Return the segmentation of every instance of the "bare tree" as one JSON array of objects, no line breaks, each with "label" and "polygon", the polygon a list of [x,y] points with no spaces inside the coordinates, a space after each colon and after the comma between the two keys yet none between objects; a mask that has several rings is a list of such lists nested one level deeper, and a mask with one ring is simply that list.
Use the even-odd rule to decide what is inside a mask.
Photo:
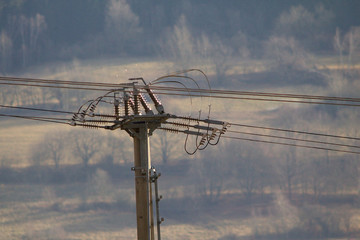
[{"label": "bare tree", "polygon": [[311,55],[304,50],[293,37],[288,38],[286,37],[277,37],[273,36],[265,43],[265,54],[268,59],[271,59],[272,67],[279,69],[283,69],[285,71],[293,69],[298,69],[302,70],[311,67]]},{"label": "bare tree", "polygon": [[0,34],[0,53],[1,57],[0,64],[0,70],[3,74],[11,67],[12,59],[12,52],[13,44],[11,39],[6,32],[7,31],[2,30]]},{"label": "bare tree", "polygon": [[108,136],[103,139],[104,143],[105,143],[103,148],[104,156],[103,160],[104,159],[106,163],[111,165],[115,163],[126,163],[131,162],[131,161],[133,157],[132,147],[132,143],[130,139],[127,135],[124,135],[120,137],[113,136],[113,132],[111,132]]},{"label": "bare tree", "polygon": [[342,67],[344,63],[343,58],[344,49],[345,45],[343,40],[341,38],[340,29],[338,28],[336,28],[336,33],[334,37],[334,41],[333,42],[334,48],[338,53],[340,60],[340,64]]},{"label": "bare tree", "polygon": [[232,168],[230,170],[235,178],[234,181],[236,188],[240,189],[243,194],[250,204],[255,193],[261,193],[265,187],[269,184],[269,176],[271,173],[271,167],[268,160],[265,159],[262,152],[259,148],[256,149],[249,144],[244,144],[235,148],[233,144],[228,145],[229,151],[230,153],[232,149],[237,149],[235,156],[230,160],[231,164],[228,166]]},{"label": "bare tree", "polygon": [[352,27],[344,37],[344,48],[347,50],[348,54],[348,65],[350,66],[354,64],[353,57],[355,55],[359,53],[360,53],[360,27],[358,26],[356,27]]},{"label": "bare tree", "polygon": [[160,50],[162,54],[168,57],[175,63],[181,65],[181,67],[186,69],[193,65],[196,61],[195,56],[196,58],[195,49],[195,43],[192,34],[189,29],[185,15],[181,15],[175,26],[173,27],[172,31],[169,32],[165,42],[161,41],[160,44]]},{"label": "bare tree", "polygon": [[16,34],[20,39],[21,45],[22,63],[25,67],[29,62],[31,57],[35,57],[39,53],[41,46],[39,43],[39,39],[44,31],[46,30],[47,25],[44,17],[40,14],[36,14],[36,16],[28,18],[23,15],[17,16],[19,17],[14,17],[13,21],[15,21],[16,30],[17,34]]},{"label": "bare tree", "polygon": [[161,156],[161,160],[162,164],[166,164],[170,161],[168,160],[173,160],[179,157],[179,143],[180,141],[182,145],[183,143],[183,139],[180,139],[180,136],[172,134],[170,134],[164,131],[159,131],[152,139],[152,144],[154,147],[154,155],[159,156]]},{"label": "bare tree", "polygon": [[219,200],[224,189],[227,181],[227,175],[229,172],[228,163],[227,161],[221,153],[212,151],[203,156],[202,158],[194,160],[194,164],[192,167],[190,172],[191,176],[194,180],[196,191],[202,199],[208,202],[213,203]]},{"label": "bare tree", "polygon": [[106,10],[105,27],[105,34],[107,38],[107,44],[112,47],[110,50],[122,53],[126,52],[126,47],[130,45],[131,46],[133,42],[135,42],[142,30],[139,25],[139,17],[134,14],[126,0],[109,0]]},{"label": "bare tree", "polygon": [[199,65],[205,66],[208,66],[214,70],[218,82],[224,81],[227,72],[231,65],[231,58],[234,51],[230,46],[230,44],[227,44],[218,37],[214,36],[211,38],[204,34],[198,37],[194,36],[188,26],[185,15],[181,15],[178,21],[171,31],[169,32],[165,42],[163,40],[160,44],[160,50],[163,55],[168,57],[176,64],[185,69],[192,68]]},{"label": "bare tree", "polygon": [[97,132],[89,130],[85,132],[80,130],[71,133],[71,138],[73,143],[73,152],[74,156],[80,158],[85,168],[87,168],[90,162],[95,156],[100,154],[102,149],[104,140],[101,135],[95,133],[99,133]]},{"label": "bare tree", "polygon": [[329,27],[334,15],[331,11],[327,10],[323,5],[318,5],[314,11],[310,11],[301,5],[296,6],[292,6],[289,10],[284,12],[280,15],[275,23],[275,27],[274,32],[275,35],[287,38],[293,38],[302,43],[302,47],[308,49],[315,50],[319,48],[324,48],[327,44],[327,40],[331,33]]},{"label": "bare tree", "polygon": [[227,72],[231,66],[231,58],[234,51],[229,44],[224,43],[220,38],[216,36],[211,39],[209,39],[206,35],[202,34],[201,38],[197,41],[197,45],[196,45],[199,56],[207,62],[209,61],[213,66],[215,70],[216,77],[217,83],[221,83],[225,80]]},{"label": "bare tree", "polygon": [[296,148],[292,148],[288,150],[290,151],[284,152],[284,159],[281,160],[283,161],[279,161],[279,167],[281,179],[281,183],[284,183],[285,186],[287,191],[289,200],[292,200],[292,195],[295,182],[294,182],[298,174],[299,168],[298,164],[299,166],[298,160],[296,154]]},{"label": "bare tree", "polygon": [[47,134],[46,134],[44,138],[39,142],[38,142],[34,148],[35,149],[37,149],[33,152],[32,159],[33,163],[37,165],[38,165],[49,160],[51,160],[54,164],[56,170],[59,169],[60,163],[64,158],[65,156],[65,146],[66,148],[65,139],[66,141],[65,136],[63,133],[59,132],[51,132]]}]

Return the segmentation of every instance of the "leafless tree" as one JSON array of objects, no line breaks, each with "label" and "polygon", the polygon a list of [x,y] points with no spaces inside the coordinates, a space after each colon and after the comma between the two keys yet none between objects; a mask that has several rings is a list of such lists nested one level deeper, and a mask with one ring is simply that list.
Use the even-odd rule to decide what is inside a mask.
[{"label": "leafless tree", "polygon": [[59,169],[60,163],[64,159],[65,155],[65,151],[66,143],[65,145],[66,138],[64,134],[60,132],[48,132],[40,142],[38,142],[34,148],[35,149],[33,152],[32,160],[34,164],[39,165],[44,162],[51,160],[54,164],[56,170]]},{"label": "leafless tree", "polygon": [[218,82],[224,81],[228,70],[231,66],[231,60],[234,50],[227,44],[217,36],[210,37],[205,34],[202,34],[198,37],[194,35],[189,27],[185,16],[181,15],[178,21],[173,28],[168,34],[164,41],[161,41],[160,51],[162,55],[169,58],[177,65],[184,69],[192,68],[201,65],[203,69],[207,67],[214,71]]},{"label": "leafless tree", "polygon": [[110,0],[107,5],[106,9],[105,28],[105,32],[107,43],[111,48],[112,51],[115,51],[120,53],[124,53],[127,46],[131,45],[131,42],[135,42],[142,30],[139,24],[139,18],[131,9],[129,5],[126,0]]},{"label": "leafless tree", "polygon": [[279,159],[279,167],[281,178],[281,182],[285,185],[288,195],[289,200],[292,200],[292,196],[293,190],[295,183],[295,181],[298,175],[299,168],[298,157],[296,154],[296,148],[292,148],[282,154],[284,155],[283,159]]},{"label": "leafless tree", "polygon": [[211,39],[203,34],[197,43],[196,47],[200,57],[206,61],[204,62],[210,62],[213,66],[215,70],[216,77],[217,83],[221,83],[225,80],[227,72],[231,66],[231,59],[234,51],[232,47],[228,44],[224,43],[220,38],[215,36]]},{"label": "leafless tree", "polygon": [[345,46],[347,50],[348,54],[348,64],[350,65],[354,65],[353,56],[360,53],[360,27],[352,27],[349,31],[345,36],[344,39],[346,46]]},{"label": "leafless tree", "polygon": [[20,39],[21,45],[22,63],[25,67],[29,62],[31,57],[35,57],[39,53],[41,46],[39,43],[39,40],[46,28],[47,27],[45,19],[41,14],[37,14],[33,17],[27,17],[23,15],[18,16],[14,16],[11,25],[15,27],[14,34],[16,36]]},{"label": "leafless tree", "polygon": [[224,157],[220,152],[210,151],[201,158],[195,160],[190,172],[191,176],[194,180],[196,191],[200,197],[204,200],[208,202],[213,203],[219,200],[228,180],[227,176],[230,172],[229,173],[228,163]]},{"label": "leafless tree", "polygon": [[193,37],[187,24],[186,16],[181,15],[175,26],[173,27],[172,31],[168,32],[165,43],[164,41],[160,41],[160,50],[163,55],[170,58],[174,63],[181,65],[182,68],[186,69],[193,65],[197,60],[193,58],[196,56],[195,51],[195,45]]},{"label": "leafless tree", "polygon": [[8,35],[6,31],[2,30],[0,34],[0,53],[1,57],[0,66],[0,71],[4,74],[10,68],[12,61],[12,52],[13,44],[11,39]]},{"label": "leafless tree", "polygon": [[342,67],[344,63],[343,58],[344,50],[345,46],[344,42],[341,38],[340,29],[338,28],[336,28],[336,33],[334,37],[334,41],[333,42],[334,48],[338,53],[340,60],[340,64]]},{"label": "leafless tree", "polygon": [[265,159],[262,152],[261,147],[255,148],[249,144],[244,143],[240,146],[236,146],[236,148],[231,143],[228,147],[230,153],[233,148],[238,150],[232,153],[233,157],[228,160],[232,163],[229,166],[232,173],[234,177],[234,187],[240,189],[244,195],[246,199],[250,204],[255,193],[262,193],[263,189],[270,183],[271,168],[270,161]]},{"label": "leafless tree", "polygon": [[97,155],[101,154],[102,152],[104,140],[102,136],[100,135],[98,131],[94,130],[87,129],[87,131],[82,131],[80,130],[72,132],[70,138],[73,143],[72,149],[73,151],[74,156],[80,158],[85,168],[87,168],[91,160]]},{"label": "leafless tree", "polygon": [[265,43],[265,56],[269,59],[271,59],[272,67],[286,71],[294,69],[301,69],[299,70],[307,69],[311,67],[311,55],[303,49],[293,37],[287,38],[289,37],[279,37],[273,36]]},{"label": "leafless tree", "polygon": [[[179,156],[179,149],[183,150],[183,139],[181,139],[179,135],[170,134],[164,131],[158,131],[152,138],[153,154],[157,156],[161,156],[161,160],[162,164],[166,164],[171,160],[177,159]],[[180,147],[179,143],[181,143]]]},{"label": "leafless tree", "polygon": [[103,151],[104,155],[104,159],[108,164],[121,163],[127,163],[132,161],[133,155],[131,138],[129,136],[125,135],[125,133],[119,137],[115,136],[114,137],[114,132],[110,132],[103,140],[105,144],[104,143]]},{"label": "leafless tree", "polygon": [[327,10],[322,4],[316,6],[314,11],[310,11],[301,5],[291,7],[288,11],[283,12],[278,18],[275,24],[274,35],[289,38],[293,38],[298,41],[302,43],[302,47],[307,49],[314,50],[323,47],[326,43],[330,32],[329,27],[334,15],[331,11]]}]

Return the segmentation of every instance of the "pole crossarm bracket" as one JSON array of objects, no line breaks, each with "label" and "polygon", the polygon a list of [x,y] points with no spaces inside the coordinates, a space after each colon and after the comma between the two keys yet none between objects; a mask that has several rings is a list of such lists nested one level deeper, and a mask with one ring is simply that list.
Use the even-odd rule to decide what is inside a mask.
[{"label": "pole crossarm bracket", "polygon": [[159,114],[155,115],[134,115],[126,117],[124,120],[120,121],[114,121],[114,125],[104,127],[109,130],[115,130],[120,128],[121,130],[125,130],[130,136],[134,137],[135,133],[134,129],[139,129],[137,128],[145,127],[149,128],[149,134],[152,135],[153,131],[160,127],[162,122],[163,123],[167,121],[166,120],[170,118],[170,114]]}]

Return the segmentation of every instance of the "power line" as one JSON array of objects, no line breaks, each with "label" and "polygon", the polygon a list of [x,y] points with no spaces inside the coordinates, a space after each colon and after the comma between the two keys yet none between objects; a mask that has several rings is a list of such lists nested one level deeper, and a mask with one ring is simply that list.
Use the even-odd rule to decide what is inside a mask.
[{"label": "power line", "polygon": [[71,114],[75,114],[75,112],[64,111],[58,110],[45,109],[35,108],[26,107],[14,106],[4,105],[0,105],[0,109],[1,107],[4,108],[18,109],[22,110],[39,111],[55,113]]},{"label": "power line", "polygon": [[237,133],[241,134],[254,136],[267,137],[280,139],[297,141],[310,143],[323,144],[335,146],[345,147],[356,148],[360,148],[360,146],[344,144],[335,143],[322,141],[313,140],[309,140],[297,138],[289,137],[277,136],[265,134],[252,133],[239,131],[227,130],[227,132],[233,133]]},{"label": "power line", "polygon": [[[243,97],[229,96],[207,95],[198,95],[189,93],[185,94],[169,92],[155,92],[156,94],[161,95],[179,96],[194,97],[204,97],[211,98],[226,99],[239,100],[260,101],[279,102],[286,103],[290,103],[313,104],[328,105],[339,106],[360,107],[360,104],[338,103],[331,102],[305,101],[295,100],[275,99],[265,98]],[[58,86],[54,85],[29,84],[21,83],[4,83],[0,82],[0,85],[20,86],[31,87],[51,88],[60,89],[82,90],[97,91],[109,91],[112,89],[101,88],[79,87]],[[128,91],[121,89],[116,89],[119,91],[129,92]],[[139,91],[142,93],[146,93],[146,91]],[[339,101],[349,101],[347,100],[336,100]]]},{"label": "power line", "polygon": [[257,142],[273,144],[281,145],[298,147],[305,148],[321,150],[324,150],[338,152],[356,154],[360,154],[360,152],[353,151],[341,150],[329,148],[313,146],[303,145],[288,143],[282,143],[278,142],[270,141],[255,139],[238,137],[228,136],[223,136],[223,138],[233,139],[240,140],[255,142]]},{"label": "power line", "polygon": [[40,83],[53,84],[68,85],[95,86],[99,87],[116,88],[126,87],[133,86],[133,84],[129,83],[118,84],[110,83],[87,82],[81,81],[75,81],[55,80],[40,79],[32,78],[26,78],[6,77],[1,77],[0,75],[0,81],[5,81],[14,82],[12,81],[19,82],[23,82]]},{"label": "power line", "polygon": [[[9,117],[25,119],[30,120],[39,121],[55,123],[66,124],[68,125],[69,123],[68,124],[68,119],[56,118],[45,117],[33,116],[14,115],[7,114],[0,114],[0,117]],[[66,120],[67,122],[65,122]]]},{"label": "power line", "polygon": [[[252,128],[266,130],[270,130],[284,132],[298,133],[301,134],[312,135],[326,137],[330,137],[343,139],[354,140],[360,140],[360,138],[356,137],[337,135],[329,134],[312,132],[306,131],[294,130],[278,128],[261,126],[244,124],[237,123],[231,122],[227,122],[231,126],[236,126],[248,128]],[[197,122],[198,121],[207,123],[208,119],[202,119],[187,117],[173,116],[171,117],[175,118]],[[226,122],[218,121],[218,124],[223,124]]]},{"label": "power line", "polygon": [[83,87],[71,87],[65,86],[47,85],[31,84],[13,83],[1,83],[0,81],[0,85],[20,86],[31,87],[37,87],[48,88],[63,89],[80,90],[100,91],[109,91],[110,89],[95,88]]},{"label": "power line", "polygon": [[258,129],[269,130],[285,132],[297,133],[302,134],[319,136],[328,137],[339,138],[343,139],[356,140],[360,140],[360,138],[356,137],[352,137],[346,136],[336,135],[320,133],[311,132],[295,130],[286,129],[269,127],[259,126],[243,124],[235,123],[230,123],[230,125],[235,126],[245,127],[250,128],[254,128]]},{"label": "power line", "polygon": [[260,98],[243,97],[227,96],[207,95],[184,94],[180,93],[160,92],[156,91],[158,92],[153,92],[159,95],[181,96],[201,97],[216,98],[224,99],[241,100],[262,101],[276,102],[291,103],[312,104],[330,105],[339,106],[343,106],[360,107],[360,104],[337,103],[331,102],[320,102],[316,101],[314,102],[310,101],[290,100],[280,99]]},{"label": "power line", "polygon": [[[206,93],[213,94],[225,95],[246,96],[258,96],[276,98],[318,100],[328,101],[355,102],[360,102],[360,98],[339,97],[316,95],[310,95],[290,94],[265,92],[224,90],[191,88],[168,87],[151,85],[149,86],[137,86],[138,89],[145,89],[149,87],[153,90],[158,90],[176,92]],[[133,84],[126,83],[120,84],[107,83],[87,82],[75,81],[53,80],[26,78],[0,77],[0,81],[17,82],[30,82],[32,83],[69,85],[86,86],[93,86],[111,88],[124,88],[133,86]],[[242,98],[227,96],[220,96],[208,95],[204,97],[226,98],[233,99],[257,100],[266,101],[271,101],[271,99],[263,98]],[[313,102],[305,101],[301,101],[281,100],[282,101],[290,102],[307,103],[315,103]],[[73,89],[96,90],[100,89],[82,88],[75,88]],[[171,94],[164,92],[160,92],[156,94]],[[334,105],[341,105],[338,103],[331,103]],[[33,85],[25,84],[25,86],[31,86]],[[316,104],[320,104],[320,102],[315,102]],[[51,87],[50,85],[45,86],[47,87]],[[39,87],[40,85],[34,85]],[[199,96],[198,94],[193,96]],[[11,85],[10,83],[5,83]],[[173,95],[175,93],[170,93]]]},{"label": "power line", "polygon": [[343,101],[356,102],[360,102],[360,98],[338,97],[331,96],[311,95],[290,94],[261,92],[249,91],[220,90],[212,89],[199,89],[189,88],[185,89],[176,87],[171,87],[155,86],[151,85],[152,90],[174,91],[183,92],[206,93],[216,94],[229,95],[236,95],[259,96],[267,97],[288,98],[311,99],[319,100],[334,101]]}]

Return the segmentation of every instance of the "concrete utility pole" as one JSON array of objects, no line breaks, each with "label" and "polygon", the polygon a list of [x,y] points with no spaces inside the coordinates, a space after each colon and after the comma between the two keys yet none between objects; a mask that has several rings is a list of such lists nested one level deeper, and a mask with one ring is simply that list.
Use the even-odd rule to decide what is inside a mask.
[{"label": "concrete utility pole", "polygon": [[134,161],[135,181],[136,201],[137,229],[138,239],[154,239],[153,222],[152,211],[151,213],[152,205],[152,195],[150,190],[151,186],[149,175],[151,167],[150,147],[149,142],[149,130],[145,124],[141,124],[135,131],[137,132],[133,138],[134,144]]},{"label": "concrete utility pole", "polygon": [[[160,225],[164,219],[159,217],[159,202],[162,197],[158,195],[158,185],[157,181],[160,176],[151,165],[150,150],[150,137],[157,128],[175,133],[181,133],[195,136],[196,142],[194,151],[187,151],[187,139],[185,142],[185,151],[189,154],[193,154],[198,150],[203,150],[209,145],[215,145],[219,142],[221,135],[225,133],[228,124],[225,122],[208,119],[193,118],[189,117],[180,117],[165,113],[164,107],[158,99],[153,93],[150,87],[142,78],[134,78],[128,80],[140,80],[145,84],[140,86],[135,83],[125,85],[120,89],[114,89],[102,96],[83,104],[71,120],[69,124],[73,126],[80,126],[94,128],[103,128],[109,130],[113,130],[120,129],[125,131],[133,138],[134,150],[134,167],[131,167],[135,174],[136,211],[137,227],[137,240],[155,240],[152,183],[155,187],[155,198],[157,234],[157,239],[161,240],[160,231]],[[113,105],[115,114],[104,114],[95,112],[95,110],[101,103]],[[156,113],[153,112],[142,93],[147,94],[155,107]],[[120,106],[124,107],[124,115],[120,115]],[[110,98],[113,94],[113,101],[103,100],[106,98]],[[167,121],[177,119],[184,122]],[[176,129],[182,126],[185,130]],[[161,127],[166,124],[171,127]],[[192,122],[196,124],[190,124]],[[114,120],[103,120],[108,119]]]},{"label": "concrete utility pole", "polygon": [[[125,114],[127,117],[112,128],[122,127],[120,129],[127,131],[130,136],[133,137],[134,149],[134,166],[132,169],[135,173],[136,212],[137,220],[137,234],[138,240],[155,240],[153,211],[152,190],[151,183],[153,182],[151,174],[151,170],[150,143],[149,138],[155,129],[161,126],[161,123],[166,121],[169,117],[169,115],[165,114],[161,104],[149,89],[148,92],[156,107],[159,113],[155,115],[134,86],[132,97],[126,95],[124,98],[125,100]],[[139,103],[142,104],[146,111],[146,115],[141,115],[139,112]],[[157,235],[160,240],[160,226],[161,221],[157,220],[158,230]],[[129,115],[129,108],[132,108],[134,115]],[[156,193],[156,202],[160,201],[159,200]],[[160,219],[158,215],[156,219]]]}]

